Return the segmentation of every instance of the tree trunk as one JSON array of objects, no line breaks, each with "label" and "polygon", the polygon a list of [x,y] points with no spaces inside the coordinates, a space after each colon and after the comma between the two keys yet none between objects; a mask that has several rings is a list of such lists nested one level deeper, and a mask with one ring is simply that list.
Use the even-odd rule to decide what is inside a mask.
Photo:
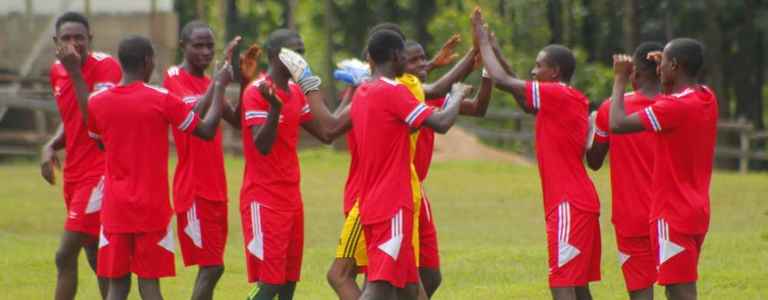
[{"label": "tree trunk", "polygon": [[418,1],[414,1],[414,9],[415,15],[412,19],[416,30],[416,40],[426,47],[430,46],[433,39],[428,30],[428,25],[435,12],[436,6],[435,0],[420,0]]},{"label": "tree trunk", "polygon": [[325,78],[327,78],[325,86],[326,86],[326,101],[335,106],[337,103],[336,89],[334,80],[332,80],[334,67],[334,56],[335,46],[333,41],[334,21],[334,17],[333,0],[325,0],[325,28],[326,50],[325,56],[326,70]]},{"label": "tree trunk", "polygon": [[562,44],[563,36],[562,11],[562,6],[560,0],[548,0],[546,5],[547,9],[547,18],[551,35],[550,40],[550,44]]},{"label": "tree trunk", "polygon": [[636,46],[637,46],[640,39],[640,25],[638,16],[639,12],[639,0],[624,0],[623,21],[623,46],[625,53],[632,53]]},{"label": "tree trunk", "polygon": [[287,28],[292,30],[296,30],[295,12],[297,4],[296,0],[285,0],[281,2],[283,5],[283,18],[284,22],[283,26]]},{"label": "tree trunk", "polygon": [[587,62],[594,62],[597,57],[597,34],[599,23],[597,15],[592,5],[592,0],[582,0],[582,4],[584,11],[584,15],[582,19],[581,37],[582,45],[587,53]]}]

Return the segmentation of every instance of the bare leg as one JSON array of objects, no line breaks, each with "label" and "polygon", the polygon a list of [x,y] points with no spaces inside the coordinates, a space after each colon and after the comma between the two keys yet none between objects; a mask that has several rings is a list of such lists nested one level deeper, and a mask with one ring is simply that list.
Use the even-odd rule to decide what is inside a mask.
[{"label": "bare leg", "polygon": [[62,235],[58,250],[55,255],[55,261],[57,269],[57,281],[55,295],[55,300],[67,300],[74,299],[77,290],[78,272],[78,257],[84,241],[86,240],[87,236],[81,233],[69,231],[65,230]]},{"label": "bare leg", "polygon": [[590,292],[588,284],[583,286],[579,286],[575,287],[575,292],[578,300],[592,300],[591,292]]},{"label": "bare leg", "polygon": [[552,296],[554,300],[577,300],[576,292],[574,287],[560,287],[558,288],[550,288]]},{"label": "bare leg", "polygon": [[430,268],[421,267],[419,270],[421,281],[424,287],[426,294],[430,299],[434,294],[440,285],[442,280],[442,276],[440,270],[436,268]]},{"label": "bare leg", "polygon": [[293,298],[296,287],[296,282],[286,282],[288,283],[284,284],[279,292],[278,297],[279,300],[292,300]]},{"label": "bare leg", "polygon": [[340,300],[355,300],[359,299],[362,293],[355,280],[357,273],[357,268],[355,260],[352,258],[336,258],[333,262],[327,274],[327,281],[334,290]]},{"label": "bare leg", "polygon": [[160,290],[159,279],[145,279],[139,278],[138,281],[140,295],[143,300],[162,300],[163,298]]},{"label": "bare leg", "polygon": [[397,292],[396,288],[387,282],[383,281],[377,281],[373,282],[367,282],[362,294],[359,300],[392,300],[397,298]]},{"label": "bare leg", "polygon": [[697,293],[696,282],[690,282],[692,283],[675,284],[666,286],[666,294],[668,299],[673,300],[697,300]]},{"label": "bare leg", "polygon": [[[85,253],[90,266],[94,273],[95,274],[97,270],[97,265],[98,243],[93,243],[88,245],[84,246]],[[99,288],[102,299],[106,299],[108,290],[108,279],[100,277],[97,277],[98,283]]]},{"label": "bare leg", "polygon": [[650,287],[645,289],[633,291],[630,291],[629,294],[631,300],[653,300],[653,286]]},{"label": "bare leg", "polygon": [[[403,289],[397,289],[397,295],[399,300],[416,300],[420,298],[420,296],[426,297],[426,293],[424,292],[423,288],[420,283],[415,284],[407,284]],[[420,294],[420,292],[423,293],[424,294]]]},{"label": "bare leg", "polygon": [[195,285],[191,299],[194,300],[209,300],[213,299],[213,295],[215,287],[217,283],[222,275],[224,271],[224,266],[203,266],[199,268],[199,270],[196,279]]},{"label": "bare leg", "polygon": [[108,293],[107,300],[125,300],[129,294],[131,283],[131,275],[129,274],[121,278],[108,279]]}]

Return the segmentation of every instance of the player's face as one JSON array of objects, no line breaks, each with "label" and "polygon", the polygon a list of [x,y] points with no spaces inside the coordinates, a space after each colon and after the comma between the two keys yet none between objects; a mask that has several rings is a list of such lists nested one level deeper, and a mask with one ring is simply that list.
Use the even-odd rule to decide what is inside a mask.
[{"label": "player's face", "polygon": [[676,76],[676,72],[678,68],[677,63],[670,59],[669,52],[669,46],[666,46],[662,54],[662,59],[657,69],[662,85],[663,86],[668,86],[672,85]]},{"label": "player's face", "polygon": [[393,57],[393,68],[395,72],[395,75],[398,77],[402,76],[405,72],[406,68],[406,61],[405,52],[403,48],[400,49],[396,50],[395,51]]},{"label": "player's face", "polygon": [[544,51],[540,51],[537,56],[534,68],[531,71],[531,76],[534,80],[541,81],[557,81],[558,69],[551,65],[548,61],[546,57],[546,53]]},{"label": "player's face", "polygon": [[639,87],[639,85],[637,81],[638,71],[638,63],[633,57],[633,66],[632,71],[630,74],[630,81],[632,85],[633,90],[637,90]]},{"label": "player's face", "polygon": [[427,78],[427,74],[426,70],[427,64],[427,58],[425,52],[421,46],[412,46],[405,49],[404,54],[406,63],[405,68],[405,73],[413,74],[419,78],[423,83]]},{"label": "player's face", "polygon": [[146,61],[145,66],[144,82],[149,82],[153,73],[153,72],[155,65],[155,59],[154,54],[153,54],[148,57]]},{"label": "player's face", "polygon": [[210,64],[213,59],[215,44],[212,32],[207,28],[199,28],[192,31],[187,41],[183,43],[183,48],[185,60],[191,65],[197,68],[206,69]]},{"label": "player's face", "polygon": [[73,45],[75,49],[81,57],[86,57],[90,50],[90,46],[91,36],[87,28],[82,24],[78,22],[66,22],[61,24],[54,38],[54,41],[58,47]]}]

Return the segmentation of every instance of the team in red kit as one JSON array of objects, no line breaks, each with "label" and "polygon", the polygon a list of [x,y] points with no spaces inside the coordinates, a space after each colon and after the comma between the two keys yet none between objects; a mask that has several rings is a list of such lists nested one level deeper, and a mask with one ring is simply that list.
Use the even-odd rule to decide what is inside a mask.
[{"label": "team in red kit", "polygon": [[[697,299],[698,267],[710,220],[710,187],[719,108],[715,93],[695,80],[704,65],[704,45],[691,38],[676,38],[665,44],[645,41],[630,55],[613,55],[614,84],[611,95],[590,115],[589,99],[570,83],[578,66],[572,50],[554,43],[539,50],[528,81],[514,72],[478,7],[470,16],[472,48],[460,59],[453,52],[461,37],[454,35],[430,62],[421,44],[407,39],[397,24],[381,23],[368,31],[363,60],[342,61],[334,78],[349,84],[337,109],[330,111],[321,89],[330,83],[312,72],[301,35],[289,28],[272,31],[261,47],[253,45],[238,59],[232,59],[242,38],[234,38],[217,58],[214,29],[199,20],[186,23],[179,32],[180,63],[162,71],[161,86],[150,84],[155,68],[155,51],[149,38],[131,35],[119,41],[116,57],[91,49],[93,36],[87,17],[73,11],[61,14],[54,25],[56,60],[50,67],[50,85],[63,122],[41,152],[41,176],[54,185],[59,150],[67,150],[62,179],[66,216],[61,241],[55,255],[57,276],[54,299],[74,299],[77,291],[79,253],[83,249],[96,276],[102,299],[127,299],[135,274],[142,299],[163,299],[159,279],[175,276],[175,245],[178,238],[184,265],[199,268],[189,298],[210,300],[225,269],[224,255],[229,235],[229,200],[220,120],[241,131],[242,154],[245,161],[237,208],[240,213],[247,281],[254,284],[246,299],[292,299],[302,276],[305,234],[305,220],[298,149],[300,128],[326,145],[346,135],[351,162],[341,205],[345,220],[327,279],[339,299],[432,299],[442,279],[440,258],[435,217],[425,186],[437,134],[445,134],[461,115],[484,117],[494,88],[511,94],[521,110],[535,117],[534,136],[542,198],[548,258],[548,284],[553,299],[592,299],[590,284],[601,280],[601,202],[585,167],[600,170],[606,158],[610,160],[611,218],[616,239],[615,250],[629,299],[653,299],[655,283],[664,287],[668,299]],[[169,131],[178,157],[172,185],[168,186]],[[472,87],[461,82],[473,71],[482,69],[480,90],[472,97]],[[428,72],[459,59],[438,81],[426,82]],[[225,97],[225,89],[236,79],[241,84],[238,96]],[[266,71],[257,71],[262,48],[266,57]],[[358,273],[366,276],[362,287],[355,280]]]}]

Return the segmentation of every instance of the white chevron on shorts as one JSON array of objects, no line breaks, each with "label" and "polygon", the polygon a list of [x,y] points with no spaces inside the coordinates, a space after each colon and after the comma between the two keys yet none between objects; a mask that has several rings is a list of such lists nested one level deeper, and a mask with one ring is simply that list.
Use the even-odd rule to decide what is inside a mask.
[{"label": "white chevron on shorts", "polygon": [[665,221],[663,219],[659,219],[657,222],[658,237],[659,249],[659,265],[661,265],[671,258],[685,250],[684,248],[677,244],[672,242],[669,238],[669,224]]},{"label": "white chevron on shorts", "polygon": [[105,178],[102,175],[98,183],[92,190],[85,212],[87,214],[97,212],[101,209],[103,196],[104,182]]},{"label": "white chevron on shorts", "polygon": [[379,249],[384,252],[395,260],[398,258],[402,243],[403,237],[403,212],[401,208],[391,220],[391,238],[387,241],[383,243],[378,246]]},{"label": "white chevron on shorts", "polygon": [[158,245],[163,248],[172,253],[176,252],[175,251],[175,243],[173,234],[172,223],[169,222],[167,232],[164,238],[158,242]]},{"label": "white chevron on shorts", "polygon": [[571,226],[571,221],[570,206],[568,202],[562,202],[558,208],[558,267],[562,267],[580,254],[580,250],[569,243],[569,238]]},{"label": "white chevron on shorts", "polygon": [[248,243],[247,248],[249,252],[260,260],[264,260],[263,234],[261,226],[260,217],[260,204],[255,201],[251,203],[251,223],[253,239]]},{"label": "white chevron on shorts", "polygon": [[190,238],[195,246],[202,249],[202,240],[200,222],[196,212],[196,205],[194,202],[191,207],[186,214],[187,220],[187,224],[184,229],[184,233]]}]

